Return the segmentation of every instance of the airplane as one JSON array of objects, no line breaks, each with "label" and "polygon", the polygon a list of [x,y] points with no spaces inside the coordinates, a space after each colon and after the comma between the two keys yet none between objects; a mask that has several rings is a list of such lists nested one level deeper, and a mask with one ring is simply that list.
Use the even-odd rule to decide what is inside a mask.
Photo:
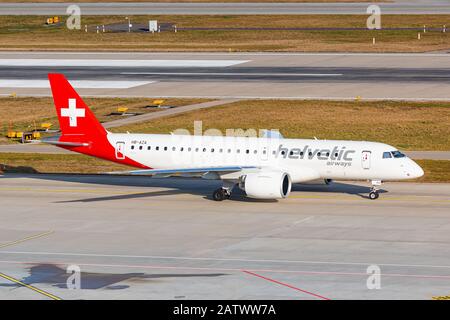
[{"label": "airplane", "polygon": [[276,134],[267,134],[262,137],[213,136],[200,135],[112,133],[106,130],[62,74],[49,74],[48,76],[61,131],[59,135],[44,139],[42,141],[65,149],[137,168],[129,171],[110,172],[114,174],[141,175],[158,177],[181,176],[192,176],[207,179],[222,180],[222,186],[213,192],[212,198],[218,202],[230,198],[233,188],[237,186],[244,191],[247,197],[257,199],[283,199],[289,196],[293,184],[322,180],[328,183],[333,180],[364,180],[372,182],[368,198],[374,200],[379,197],[378,187],[385,181],[412,179],[420,177],[425,173],[419,165],[392,146],[383,143],[362,141],[294,139],[288,139]]}]

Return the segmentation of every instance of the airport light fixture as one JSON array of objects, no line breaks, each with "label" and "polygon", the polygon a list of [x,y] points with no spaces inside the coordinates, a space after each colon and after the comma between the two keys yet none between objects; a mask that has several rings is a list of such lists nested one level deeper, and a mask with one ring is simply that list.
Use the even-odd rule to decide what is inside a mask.
[{"label": "airport light fixture", "polygon": [[124,18],[128,20],[128,31],[130,34],[131,30],[131,26],[132,28],[131,22],[129,17],[126,17]]}]

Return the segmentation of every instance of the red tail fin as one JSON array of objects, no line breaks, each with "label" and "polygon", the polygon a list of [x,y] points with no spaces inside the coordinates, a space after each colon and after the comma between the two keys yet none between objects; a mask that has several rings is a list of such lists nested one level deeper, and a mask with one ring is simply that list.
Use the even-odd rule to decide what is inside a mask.
[{"label": "red tail fin", "polygon": [[108,133],[99,122],[92,112],[79,96],[70,84],[62,74],[48,74],[55,106],[60,125],[61,135],[53,138],[47,139],[44,142],[50,143],[69,150],[97,157],[116,162],[142,168],[148,168],[148,167],[127,157],[118,157],[115,148],[108,139]]},{"label": "red tail fin", "polygon": [[54,102],[60,125],[61,132],[63,136],[72,136],[72,141],[79,141],[83,140],[86,142],[101,134],[106,136],[106,131],[96,118],[95,116],[62,74],[49,74],[48,76],[50,83]]}]

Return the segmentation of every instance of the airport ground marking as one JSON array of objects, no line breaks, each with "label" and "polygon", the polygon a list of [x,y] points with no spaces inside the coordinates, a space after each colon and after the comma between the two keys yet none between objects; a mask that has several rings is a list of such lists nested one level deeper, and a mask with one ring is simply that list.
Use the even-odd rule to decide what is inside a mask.
[{"label": "airport ground marking", "polygon": [[56,296],[45,291],[35,287],[31,285],[29,285],[19,280],[0,272],[0,277],[24,287],[25,287],[36,292],[54,300],[62,300],[60,297]]},{"label": "airport ground marking", "polygon": [[[216,99],[230,99],[253,100],[261,99],[272,100],[276,99],[285,100],[333,100],[342,101],[355,100],[354,96],[293,96],[256,96],[248,95],[250,96],[228,95],[163,95],[159,94],[158,97],[163,98],[178,98],[182,99],[193,98]],[[364,97],[363,100],[368,101],[382,101],[386,100],[397,101],[428,101],[426,102],[433,101],[439,102],[446,101],[450,101],[450,97],[442,97],[438,98],[422,97],[411,98],[398,96],[400,97],[379,96],[381,97]],[[84,97],[99,98],[154,98],[155,94],[146,95],[144,94],[118,94],[114,95],[108,94],[101,94],[97,93],[97,94],[84,95]],[[18,93],[16,97],[51,97],[51,94],[43,93]],[[8,92],[6,93],[0,93],[0,96],[10,97],[12,93]],[[4,88],[0,88],[0,90]]]},{"label": "airport ground marking", "polygon": [[21,243],[27,241],[35,239],[49,235],[53,233],[53,231],[49,231],[45,232],[34,235],[24,238],[7,243],[0,245],[0,249],[6,247]]},{"label": "airport ground marking", "polygon": [[[201,272],[205,271],[228,272],[242,272],[243,268],[221,267],[201,267],[165,265],[138,265],[116,264],[92,263],[87,263],[77,262],[76,265],[80,266],[89,267],[112,268],[148,269],[155,270],[182,270],[197,271]],[[294,274],[300,275],[321,276],[350,276],[367,277],[367,272],[351,272],[329,271],[296,270],[270,269],[251,269],[252,272],[267,273]],[[384,278],[385,277],[416,278],[421,279],[450,280],[450,275],[410,274],[387,273],[383,273]],[[35,265],[41,261],[18,261],[0,260],[0,263],[9,264]],[[68,262],[64,261],[51,262],[60,265],[69,265],[75,263],[72,261]],[[50,263],[47,259],[44,263]]]},{"label": "airport ground marking", "polygon": [[338,77],[344,75],[341,73],[257,73],[250,73],[228,72],[122,72],[119,74],[126,75],[201,75],[224,76],[275,76],[273,77],[280,76],[295,76],[316,77]]},{"label": "airport ground marking", "polygon": [[270,282],[284,286],[310,295],[321,299],[324,300],[332,300],[330,299],[325,297],[311,292],[306,290],[304,290],[286,283],[270,278],[266,277],[256,273],[248,271],[249,270],[242,270],[242,272],[265,280]]},{"label": "airport ground marking", "polygon": [[450,295],[446,296],[434,296],[433,295],[432,300],[450,300]]},{"label": "airport ground marking", "polygon": [[390,267],[417,268],[425,268],[450,269],[450,265],[436,265],[414,264],[404,264],[369,262],[350,262],[328,261],[291,260],[271,259],[254,259],[236,258],[232,257],[228,258],[208,257],[194,257],[172,256],[140,255],[124,255],[112,254],[90,253],[50,252],[28,251],[0,251],[0,254],[29,255],[41,255],[77,257],[94,257],[119,258],[128,259],[132,258],[143,259],[168,260],[206,261],[242,262],[270,263],[285,264],[308,264],[331,265],[367,266],[374,264],[381,266]]}]

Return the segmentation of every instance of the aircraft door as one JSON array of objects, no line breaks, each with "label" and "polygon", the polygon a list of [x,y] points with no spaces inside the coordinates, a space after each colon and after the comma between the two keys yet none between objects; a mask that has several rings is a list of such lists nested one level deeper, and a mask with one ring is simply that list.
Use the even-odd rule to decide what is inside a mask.
[{"label": "aircraft door", "polygon": [[369,151],[362,151],[362,168],[365,169],[370,169],[371,165],[371,152]]},{"label": "aircraft door", "polygon": [[116,159],[122,160],[125,159],[124,151],[125,147],[125,143],[123,142],[117,142],[116,144],[115,153]]}]

